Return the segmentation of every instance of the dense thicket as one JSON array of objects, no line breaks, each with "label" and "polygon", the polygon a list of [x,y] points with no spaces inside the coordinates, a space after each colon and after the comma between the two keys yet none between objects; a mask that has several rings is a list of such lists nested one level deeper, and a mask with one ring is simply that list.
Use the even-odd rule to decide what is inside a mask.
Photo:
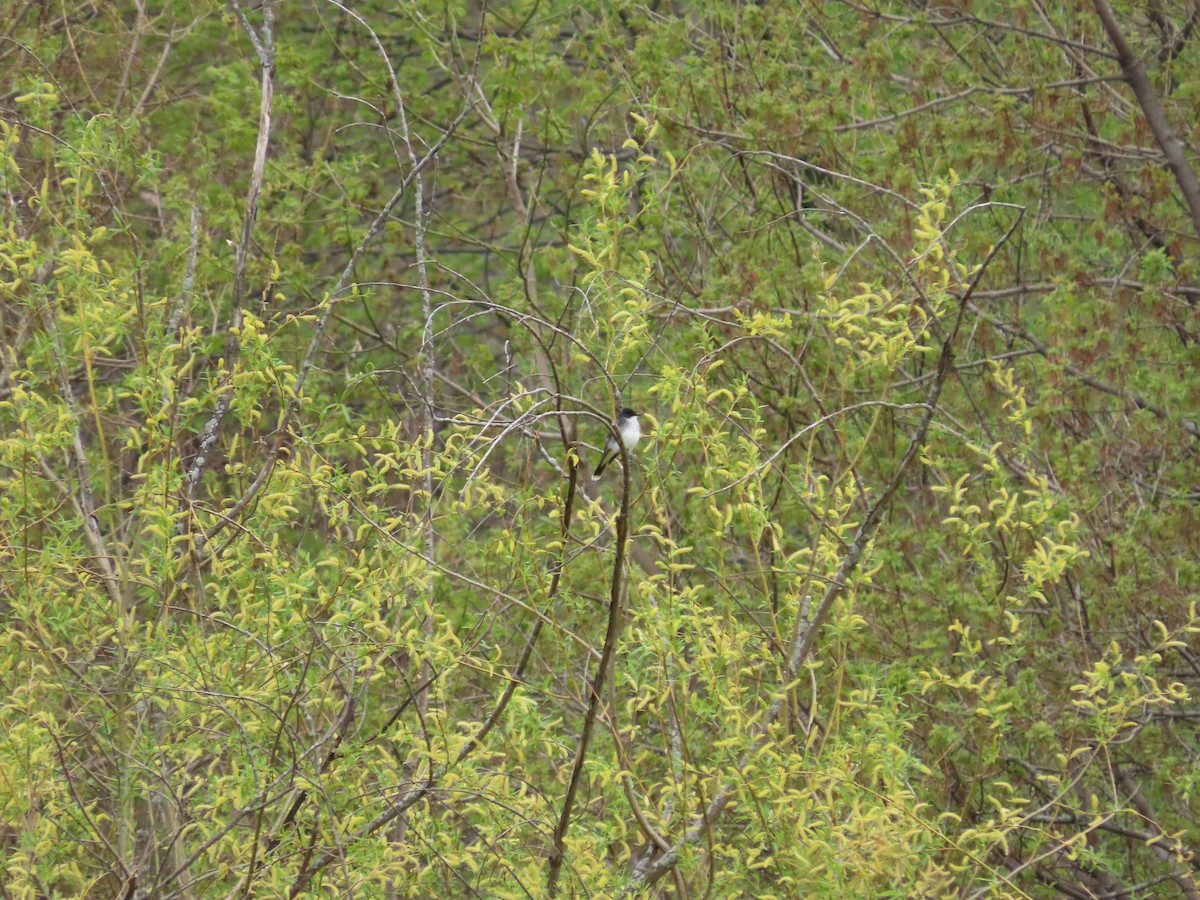
[{"label": "dense thicket", "polygon": [[[1193,2],[695,2],[241,2],[10,3],[0,14],[0,724],[0,896],[960,897],[1198,897],[1200,595],[1200,191],[1196,163],[1200,8]],[[638,408],[646,437],[598,482],[589,476],[614,410]]]}]

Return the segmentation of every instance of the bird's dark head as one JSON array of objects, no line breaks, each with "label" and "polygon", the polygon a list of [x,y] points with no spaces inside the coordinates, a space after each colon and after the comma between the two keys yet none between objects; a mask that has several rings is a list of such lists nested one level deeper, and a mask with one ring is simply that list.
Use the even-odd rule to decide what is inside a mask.
[{"label": "bird's dark head", "polygon": [[636,411],[631,408],[627,407],[623,407],[620,411],[619,416],[622,418],[628,418],[635,417],[639,415]]}]

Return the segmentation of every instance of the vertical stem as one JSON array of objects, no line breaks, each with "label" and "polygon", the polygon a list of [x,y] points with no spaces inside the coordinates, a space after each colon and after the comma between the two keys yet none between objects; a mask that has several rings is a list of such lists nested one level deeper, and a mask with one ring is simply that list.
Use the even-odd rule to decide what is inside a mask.
[{"label": "vertical stem", "polygon": [[[403,95],[396,73],[378,36],[372,31],[372,36],[388,69],[402,142],[412,168],[412,181],[414,188],[414,249],[422,301],[423,321],[419,380],[423,409],[422,424],[422,485],[425,495],[422,530],[425,558],[429,560],[424,587],[426,609],[422,623],[422,631],[431,637],[433,630],[432,612],[434,604],[435,576],[432,562],[435,558],[433,468],[433,449],[435,418],[434,405],[433,319],[435,311],[429,283],[426,240],[428,223],[422,162],[414,148]],[[431,668],[427,660],[423,658],[418,676],[417,713],[422,722],[426,721],[429,699],[429,686],[433,681]],[[401,816],[397,822],[397,840],[403,836],[404,820]]]},{"label": "vertical stem", "polygon": [[624,620],[621,600],[625,589],[623,577],[628,538],[630,479],[630,463],[626,449],[614,430],[620,450],[623,476],[621,506],[616,525],[616,549],[611,578],[607,627],[600,660],[588,687],[587,706],[560,816],[553,833],[547,868],[547,887],[546,896],[552,900],[557,896],[559,875],[565,859],[565,838],[572,818],[574,799],[582,779],[583,769],[601,705],[601,698],[612,667]]},{"label": "vertical stem", "polygon": [[262,2],[263,22],[261,31],[256,30],[246,17],[236,0],[229,1],[242,27],[251,41],[259,58],[261,90],[258,134],[239,241],[237,245],[229,335],[225,346],[225,369],[221,375],[215,408],[202,433],[199,449],[185,480],[188,504],[194,500],[197,488],[210,459],[210,455],[218,440],[231,404],[232,394],[229,384],[240,346],[239,338],[235,331],[240,331],[247,278],[246,273],[249,248],[264,176],[272,122],[273,85],[275,69],[273,30],[274,21],[271,0]]},{"label": "vertical stem", "polygon": [[[414,239],[419,281],[421,287],[423,320],[422,347],[420,356],[422,369],[421,377],[424,411],[422,450],[423,485],[426,499],[424,514],[424,548],[427,559],[434,560],[435,546],[433,524],[433,489],[434,393],[433,330],[434,308],[429,284],[425,250],[426,212],[424,205],[423,176],[418,172],[414,180],[415,192],[415,228]],[[432,611],[434,599],[434,570],[431,565],[427,571],[425,590],[429,612],[425,616],[423,628],[427,635],[432,633]],[[428,688],[423,686],[418,695],[417,703],[422,717],[427,710]],[[423,662],[419,678],[422,685],[429,684],[429,665]],[[411,160],[416,167],[416,159],[414,154]],[[406,131],[406,143],[411,147]]]},{"label": "vertical stem", "polygon": [[[425,252],[426,211],[424,205],[423,177],[418,173],[415,179],[415,226],[414,239],[419,281],[421,287],[423,320],[422,347],[420,355],[422,398],[424,408],[422,442],[422,478],[425,497],[425,506],[423,515],[424,547],[426,559],[431,561],[435,559],[433,467],[434,417],[433,306],[432,296],[429,286]],[[435,569],[431,563],[427,565],[424,589],[426,608],[422,623],[422,632],[431,639],[433,632],[432,612],[434,607]],[[418,679],[419,687],[416,700],[417,714],[425,722],[429,701],[429,686],[433,681],[431,668],[427,659],[422,659]],[[412,160],[415,168],[417,159],[413,153]],[[406,130],[406,143],[411,147]]]}]

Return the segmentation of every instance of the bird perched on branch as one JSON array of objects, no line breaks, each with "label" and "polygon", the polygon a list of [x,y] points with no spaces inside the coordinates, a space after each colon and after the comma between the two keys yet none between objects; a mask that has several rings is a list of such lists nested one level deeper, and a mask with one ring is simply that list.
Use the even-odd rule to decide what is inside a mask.
[{"label": "bird perched on branch", "polygon": [[[617,432],[626,451],[631,452],[636,448],[641,436],[641,430],[638,420],[638,413],[629,407],[624,407],[620,411],[615,423]],[[593,475],[593,480],[598,480],[609,463],[620,456],[620,448],[615,437],[610,433],[607,439],[602,455]]]}]

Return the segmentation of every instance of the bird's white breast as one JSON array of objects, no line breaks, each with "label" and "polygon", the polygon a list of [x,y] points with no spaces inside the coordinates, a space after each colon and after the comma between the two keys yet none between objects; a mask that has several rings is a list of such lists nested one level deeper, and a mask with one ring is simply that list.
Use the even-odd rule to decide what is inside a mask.
[{"label": "bird's white breast", "polygon": [[633,450],[639,440],[641,435],[641,430],[637,418],[631,418],[625,422],[621,430],[622,440],[627,450]]}]

